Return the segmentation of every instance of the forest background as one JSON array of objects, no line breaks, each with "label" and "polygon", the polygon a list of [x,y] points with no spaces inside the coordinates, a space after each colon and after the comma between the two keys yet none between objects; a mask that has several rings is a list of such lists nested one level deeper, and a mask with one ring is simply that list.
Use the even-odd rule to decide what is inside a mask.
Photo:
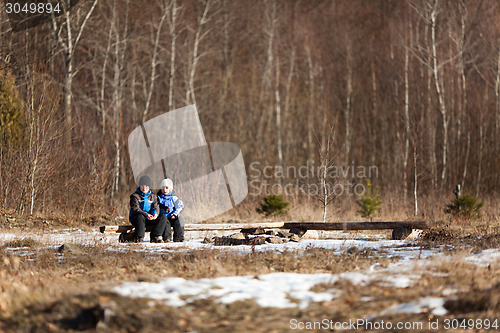
[{"label": "forest background", "polygon": [[[253,164],[258,170],[319,165],[332,138],[334,150],[331,160],[338,167],[377,167],[370,181],[379,188],[384,204],[383,216],[441,216],[456,184],[461,184],[465,192],[479,197],[492,208],[500,190],[500,2],[493,0],[335,0],[240,1],[218,0],[163,0],[141,1],[119,0],[81,0],[66,14],[25,30],[13,25],[3,9],[0,16],[0,207],[23,214],[81,219],[97,215],[127,215],[128,196],[135,187],[128,154],[127,137],[134,128],[158,115],[189,104],[196,104],[207,142],[234,142],[241,147],[249,178],[263,184],[266,176],[249,167]],[[292,217],[314,218],[317,210],[308,195],[292,193],[285,198],[292,203]],[[335,202],[329,219],[354,216],[357,196],[342,195]],[[235,212],[241,217],[255,215],[255,207],[265,193],[250,187],[250,194]],[[281,175],[265,179],[268,184],[296,184],[295,178]],[[167,138],[167,144],[175,144],[175,138]],[[72,2],[63,0],[63,8]],[[357,184],[365,179],[352,179]]]}]

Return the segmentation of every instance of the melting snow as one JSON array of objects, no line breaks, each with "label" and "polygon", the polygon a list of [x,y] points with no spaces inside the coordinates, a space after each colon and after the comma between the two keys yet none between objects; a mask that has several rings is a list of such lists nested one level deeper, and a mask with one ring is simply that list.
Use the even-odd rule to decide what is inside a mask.
[{"label": "melting snow", "polygon": [[417,314],[427,312],[431,312],[433,315],[440,316],[447,314],[447,311],[444,306],[445,299],[436,297],[427,297],[419,300],[408,303],[396,305],[392,306],[385,310],[381,312],[382,316],[391,314],[406,313]]},{"label": "melting snow", "polygon": [[[244,300],[254,299],[258,306],[284,308],[297,307],[304,308],[308,306],[310,302],[330,301],[336,297],[339,292],[334,290],[319,293],[310,291],[311,287],[320,283],[332,283],[338,278],[330,274],[274,273],[256,276],[233,276],[210,279],[188,280],[181,278],[168,278],[156,283],[126,283],[113,289],[122,296],[148,298],[159,300],[165,300],[166,304],[173,306],[182,306],[195,300],[215,297],[218,302],[226,304]],[[293,301],[298,300],[298,304]]]},{"label": "melting snow", "polygon": [[[332,284],[341,279],[345,279],[356,285],[366,285],[372,283],[399,288],[408,288],[421,277],[420,272],[428,271],[428,267],[444,261],[450,262],[457,259],[457,255],[444,255],[438,249],[426,250],[405,241],[379,240],[368,240],[359,235],[357,239],[340,239],[302,240],[298,243],[292,242],[284,244],[267,244],[253,247],[244,245],[218,247],[211,244],[203,244],[200,235],[192,236],[185,243],[152,244],[148,242],[141,244],[118,244],[118,234],[102,234],[96,231],[89,232],[76,229],[17,233],[0,233],[0,245],[16,239],[31,238],[49,247],[55,248],[65,243],[73,243],[86,246],[105,245],[108,251],[136,251],[156,254],[208,249],[217,251],[241,253],[251,253],[255,251],[272,251],[276,252],[297,251],[297,255],[303,255],[304,250],[316,248],[329,250],[337,254],[344,254],[348,248],[357,247],[360,251],[369,250],[382,257],[399,259],[384,268],[379,262],[364,270],[334,274],[313,274],[277,273],[254,276],[242,276],[222,277],[213,279],[187,280],[180,278],[167,278],[158,283],[126,283],[113,289],[124,296],[147,298],[161,300],[172,306],[182,306],[197,299],[214,297],[217,302],[229,303],[241,300],[253,299],[259,306],[284,308],[291,307],[305,308],[312,302],[330,301],[340,294],[339,290],[332,289],[321,292],[312,292],[310,288],[321,283],[328,283]],[[428,297],[417,301],[393,306],[385,310],[382,314],[403,312],[414,313],[429,311],[436,315],[446,314],[443,304],[444,299]],[[465,261],[479,266],[500,265],[500,249],[490,249],[466,257]],[[34,253],[28,248],[10,248],[6,250],[17,256],[26,256]],[[454,293],[443,290],[442,295],[446,296]]]}]

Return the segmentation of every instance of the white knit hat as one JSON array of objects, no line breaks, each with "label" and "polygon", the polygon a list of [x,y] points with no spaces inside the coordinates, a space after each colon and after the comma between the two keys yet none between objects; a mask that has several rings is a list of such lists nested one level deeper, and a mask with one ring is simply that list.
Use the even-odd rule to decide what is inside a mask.
[{"label": "white knit hat", "polygon": [[166,187],[171,188],[173,188],[173,181],[170,179],[164,179],[161,181],[160,188]]}]

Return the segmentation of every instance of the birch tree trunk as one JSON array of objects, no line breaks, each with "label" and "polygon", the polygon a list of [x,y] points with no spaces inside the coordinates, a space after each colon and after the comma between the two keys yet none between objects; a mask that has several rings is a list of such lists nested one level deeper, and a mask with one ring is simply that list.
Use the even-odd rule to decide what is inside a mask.
[{"label": "birch tree trunk", "polygon": [[175,68],[176,70],[176,41],[177,37],[176,26],[177,19],[180,8],[177,5],[177,0],[172,0],[171,7],[169,24],[170,40],[171,40],[170,47],[170,63],[169,82],[168,105],[169,111],[173,110],[175,109],[174,98]]},{"label": "birch tree trunk", "polygon": [[465,61],[464,57],[465,49],[465,41],[466,27],[467,11],[466,7],[465,0],[461,0],[459,5],[460,17],[460,37],[458,41],[459,64],[458,65],[459,70],[459,74],[461,81],[461,94],[460,105],[458,109],[457,126],[457,143],[461,142],[462,132],[462,123],[465,116],[467,112],[467,83],[465,73]]},{"label": "birch tree trunk", "polygon": [[418,185],[418,178],[417,159],[417,151],[416,144],[414,144],[413,147],[413,152],[414,172],[414,186],[413,190],[414,202],[414,216],[418,216],[418,191],[417,193]]},{"label": "birch tree trunk", "polygon": [[313,116],[315,108],[316,103],[315,92],[315,73],[311,55],[309,47],[306,47],[306,51],[308,64],[309,74],[309,111],[307,115],[307,146],[308,150],[307,155],[309,161],[312,161],[314,157],[313,131]]},{"label": "birch tree trunk", "polygon": [[[111,26],[109,30],[107,47],[104,56],[104,60],[101,72],[102,73],[100,93],[100,99],[98,104],[99,106],[99,110],[101,113],[101,118],[102,132],[103,138],[105,135],[106,119],[106,115],[105,96],[106,80],[107,76],[106,76],[108,60],[112,42],[112,37],[113,27]],[[112,24],[113,26],[115,19],[116,12],[113,8],[113,13]]]},{"label": "birch tree trunk", "polygon": [[[432,81],[433,75],[432,66],[428,65],[427,68],[427,87],[426,91],[427,101],[427,128],[429,137],[430,153],[431,175],[431,179],[432,187],[436,190],[438,181],[437,168],[436,143],[436,130],[433,119],[434,119],[434,115],[432,101]],[[424,28],[424,44],[428,48],[427,53],[431,53],[430,47],[430,43],[428,41],[429,30],[429,26],[427,23]],[[425,18],[428,20],[428,17]]]},{"label": "birch tree trunk", "polygon": [[348,165],[350,160],[351,144],[351,112],[352,94],[353,90],[352,85],[353,67],[352,60],[352,51],[351,42],[348,35],[346,33],[346,64],[347,68],[346,83],[346,106],[344,111],[345,123],[345,138],[346,162]]},{"label": "birch tree trunk", "polygon": [[[409,47],[405,47],[404,77],[405,94],[404,101],[404,109],[405,131],[405,146],[403,162],[403,184],[404,188],[403,195],[403,199],[404,205],[406,202],[408,187],[408,173],[407,166],[408,168],[409,148],[410,125],[409,110],[409,72]],[[410,32],[412,28],[410,23]]]},{"label": "birch tree trunk", "polygon": [[470,152],[471,141],[470,138],[470,131],[468,131],[467,136],[467,145],[465,158],[464,163],[463,171],[462,175],[461,188],[464,189],[465,181],[467,174],[467,169]]},{"label": "birch tree trunk", "polygon": [[151,63],[150,78],[150,82],[149,87],[146,94],[146,100],[145,105],[141,119],[141,123],[145,122],[150,109],[151,101],[157,77],[156,72],[156,68],[159,62],[158,61],[159,46],[162,27],[167,16],[169,12],[169,7],[165,6],[163,9],[163,13],[161,17],[157,28],[155,41],[154,42],[152,58]]},{"label": "birch tree trunk", "polygon": [[194,41],[193,46],[192,58],[190,66],[189,79],[189,85],[188,89],[186,93],[186,100],[187,104],[196,104],[195,88],[194,85],[196,71],[198,62],[201,57],[198,52],[200,43],[207,35],[209,31],[203,32],[203,27],[208,21],[208,14],[210,7],[212,3],[212,0],[206,0],[204,10],[198,22],[198,26],[196,32]]},{"label": "birch tree trunk", "polygon": [[[272,98],[270,97],[268,102],[268,93],[271,89],[272,73],[272,69],[274,61],[274,54],[273,50],[275,41],[276,25],[277,20],[276,15],[277,10],[276,6],[276,2],[272,2],[272,7],[270,15],[267,13],[268,9],[266,9],[267,25],[266,34],[268,35],[267,46],[267,53],[266,62],[264,70],[264,74],[262,78],[261,89],[259,96],[260,102],[263,102],[262,110],[262,116],[260,117],[259,124],[257,131],[257,138],[262,141],[266,122],[270,121],[273,113]],[[261,155],[264,155],[265,145],[263,142],[261,150]],[[269,105],[265,104],[269,103]]]},{"label": "birch tree trunk", "polygon": [[[75,29],[76,35],[75,39],[73,36],[72,15],[70,15],[71,4],[70,0],[66,0],[66,2],[62,2],[64,13],[64,25],[58,23],[54,16],[52,18],[52,29],[55,37],[65,59],[66,72],[65,75],[64,94],[65,96],[64,101],[65,119],[68,126],[72,126],[72,108],[73,90],[72,92],[73,79],[76,74],[74,70],[74,53],[81,39],[84,29],[96,6],[99,0],[94,0],[88,12],[86,13],[82,22],[77,22]],[[63,26],[66,27],[65,37],[63,37]],[[77,11],[81,11],[80,7]]]},{"label": "birch tree trunk", "polygon": [[[497,62],[497,70],[495,82],[495,139],[494,137],[495,145],[495,153],[497,157],[500,155],[500,49],[499,47]],[[500,176],[497,172],[496,180],[496,184],[498,184],[498,180]]]},{"label": "birch tree trunk", "polygon": [[[286,88],[286,92],[284,105],[283,118],[285,124],[285,128],[286,130],[287,122],[287,118],[289,114],[290,107],[291,93],[291,88],[294,74],[295,66],[295,56],[296,52],[295,47],[294,47],[290,56],[290,65],[287,79]],[[286,151],[288,154],[288,149],[289,145],[287,143],[287,147]]]},{"label": "birch tree trunk", "polygon": [[[277,139],[277,143],[278,165],[283,167],[283,159],[282,142],[281,109],[280,86],[280,70],[279,53],[275,47],[276,51],[276,55],[275,78],[275,99],[276,117]],[[280,176],[279,181],[281,185],[281,178]]]},{"label": "birch tree trunk", "polygon": [[438,13],[438,9],[439,1],[435,0],[432,8],[431,15],[431,34],[432,64],[432,68],[436,92],[438,97],[439,105],[440,112],[442,117],[443,135],[442,154],[442,163],[441,184],[443,185],[445,181],[447,169],[447,162],[448,140],[448,126],[447,111],[445,103],[444,90],[441,83],[439,73],[440,67],[438,63],[437,49],[436,34],[436,24]]},{"label": "birch tree trunk", "polygon": [[478,166],[478,170],[476,182],[475,196],[477,197],[480,192],[481,183],[482,179],[483,156],[484,152],[484,135],[483,112],[483,108],[486,108],[488,104],[488,85],[486,85],[485,88],[484,96],[483,100],[484,106],[480,106],[478,112],[479,110],[479,149]]},{"label": "birch tree trunk", "polygon": [[476,191],[475,195],[478,196],[479,194],[481,181],[482,179],[482,174],[483,146],[484,138],[483,140],[484,134],[484,130],[482,122],[483,121],[482,112],[480,112],[479,139],[479,150],[478,167],[478,171],[476,183]]}]

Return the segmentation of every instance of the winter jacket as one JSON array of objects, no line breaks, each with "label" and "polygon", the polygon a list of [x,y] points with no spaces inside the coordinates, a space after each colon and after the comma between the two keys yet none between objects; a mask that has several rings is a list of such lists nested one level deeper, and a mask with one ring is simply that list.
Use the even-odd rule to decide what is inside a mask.
[{"label": "winter jacket", "polygon": [[151,190],[146,193],[142,193],[139,187],[134,193],[130,195],[130,209],[129,218],[134,214],[141,214],[147,217],[147,214],[155,215],[159,210],[159,208],[156,196]]},{"label": "winter jacket", "polygon": [[157,198],[160,210],[160,214],[163,214],[167,216],[167,218],[173,215],[178,216],[182,211],[184,207],[183,202],[176,196],[171,194],[163,194],[161,190],[157,194]]}]

